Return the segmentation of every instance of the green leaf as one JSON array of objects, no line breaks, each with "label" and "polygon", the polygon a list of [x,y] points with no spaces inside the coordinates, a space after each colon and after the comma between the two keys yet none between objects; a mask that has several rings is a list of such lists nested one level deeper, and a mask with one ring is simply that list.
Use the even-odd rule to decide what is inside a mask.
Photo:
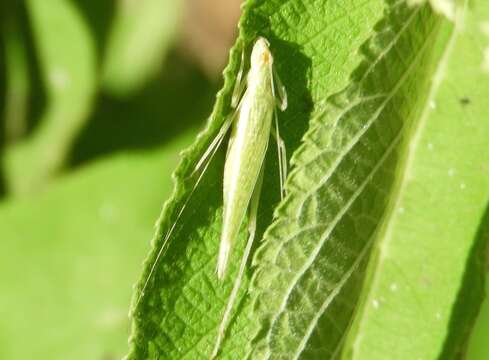
[{"label": "green leaf", "polygon": [[[383,1],[345,1],[339,6],[336,2],[290,0],[286,1],[250,1],[246,3],[240,24],[240,34],[224,75],[225,81],[207,128],[185,155],[176,173],[176,191],[163,210],[156,236],[134,299],[130,359],[196,359],[209,357],[242,250],[238,248],[231,261],[234,266],[224,283],[216,282],[215,264],[221,225],[223,148],[219,152],[194,193],[189,199],[195,180],[190,173],[230,110],[229,101],[242,49],[248,50],[256,37],[261,34],[270,40],[277,70],[287,89],[290,101],[288,110],[278,116],[289,154],[296,150],[309,125],[311,129],[291,161],[295,169],[287,183],[289,195],[279,209],[254,262],[256,269],[249,297],[245,293],[252,271],[247,272],[234,318],[221,354],[221,358],[243,358],[253,348],[253,358],[276,357],[293,358],[293,354],[322,358],[339,350],[354,309],[375,230],[385,210],[398,167],[398,158],[427,98],[429,80],[447,37],[439,37],[449,31],[443,19],[433,14],[428,6],[411,8],[402,3],[384,5]],[[279,193],[274,149],[270,149],[259,216],[259,235],[270,224]],[[142,289],[158,257],[155,269],[143,294]],[[165,236],[174,224],[174,231],[166,243]],[[243,245],[246,234],[244,230],[239,241]],[[330,102],[325,100],[339,91]],[[361,49],[361,45],[370,38],[368,44]]]},{"label": "green leaf", "polygon": [[8,149],[5,155],[6,178],[10,192],[23,194],[43,186],[63,166],[70,146],[87,119],[96,89],[96,68],[94,40],[79,11],[70,0],[47,0],[43,1],[29,0],[26,4],[32,26],[34,39],[39,58],[43,80],[47,95],[47,104],[33,134],[25,141]]},{"label": "green leaf", "polygon": [[47,192],[25,199],[5,202],[0,205],[0,276],[3,294],[0,298],[0,358],[13,360],[36,359],[62,360],[111,359],[121,358],[127,348],[128,310],[132,284],[136,280],[142,257],[149,250],[147,241],[152,235],[152,226],[160,208],[162,199],[170,194],[172,184],[168,173],[177,163],[179,149],[189,143],[196,133],[193,129],[184,136],[150,152],[122,154],[83,168],[53,183]]},{"label": "green leaf", "polygon": [[150,0],[128,1],[120,0],[109,37],[103,67],[102,85],[112,93],[121,95],[133,92],[142,86],[156,71],[160,67],[165,55],[173,43],[180,22],[183,5],[182,0]]},{"label": "green leaf", "polygon": [[253,315],[258,316],[260,329],[253,342],[252,359],[272,358],[295,359],[336,358],[341,354],[365,275],[365,267],[373,245],[377,240],[376,231],[389,203],[392,189],[399,180],[399,164],[413,127],[417,122],[428,95],[429,82],[451,26],[434,14],[428,6],[411,7],[402,2],[388,4],[383,18],[375,27],[377,32],[362,49],[365,60],[353,75],[350,85],[343,91],[330,98],[322,113],[315,117],[302,145],[295,153],[291,161],[295,169],[288,179],[289,196],[277,210],[276,219],[265,235],[264,245],[257,253],[255,259],[256,269],[252,285],[255,307]]},{"label": "green leaf", "polygon": [[480,85],[489,80],[489,74],[483,71],[480,22],[489,19],[489,5],[485,2],[478,2],[457,20],[457,31],[452,35],[450,47],[445,55],[444,63],[436,75],[432,91],[439,86],[414,133],[405,154],[405,166],[399,177],[396,193],[392,199],[390,210],[377,237],[373,260],[369,265],[369,277],[349,340],[350,359],[378,359],[391,358],[394,353],[397,359],[460,359],[465,352],[466,342],[483,296],[485,259],[488,237],[487,229],[489,224],[486,209],[489,203],[489,191],[487,137],[489,126],[487,115],[489,87]]}]

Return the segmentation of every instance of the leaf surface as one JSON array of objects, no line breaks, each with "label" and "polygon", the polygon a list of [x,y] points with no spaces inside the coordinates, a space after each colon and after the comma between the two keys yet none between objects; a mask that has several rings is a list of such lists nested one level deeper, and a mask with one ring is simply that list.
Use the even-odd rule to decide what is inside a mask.
[{"label": "leaf surface", "polygon": [[127,331],[129,324],[127,314],[133,283],[137,277],[142,258],[149,248],[146,239],[151,239],[153,219],[158,213],[163,199],[170,194],[172,184],[167,172],[177,164],[179,148],[188,144],[195,135],[195,131],[190,131],[186,135],[150,152],[121,154],[87,166],[55,181],[49,190],[27,199],[6,200],[0,204],[0,277],[3,290],[0,299],[0,358],[13,360],[36,359],[64,360],[109,359],[122,357],[127,348]]},{"label": "leaf surface", "polygon": [[385,9],[384,18],[375,26],[376,32],[361,50],[366,59],[353,75],[350,85],[343,91],[330,98],[322,113],[312,119],[312,126],[291,161],[295,169],[288,181],[289,196],[277,210],[277,218],[265,235],[265,245],[257,252],[255,263],[257,268],[252,283],[256,314],[261,327],[252,344],[254,359],[296,359],[337,358],[341,353],[357,303],[371,249],[377,240],[377,228],[389,204],[392,189],[398,181],[403,151],[411,137],[411,129],[417,122],[428,97],[429,82],[446,41],[444,34],[450,32],[451,26],[434,14],[428,6],[410,7],[401,2],[391,4]]},{"label": "leaf surface", "polygon": [[[262,241],[256,243],[254,265],[246,274],[233,319],[219,357],[224,359],[261,358],[332,358],[340,354],[365,275],[365,266],[375,238],[375,231],[389,203],[389,196],[397,178],[400,158],[428,97],[429,83],[452,27],[427,6],[408,7],[404,1],[352,0],[341,2],[310,0],[272,1],[246,1],[240,24],[240,33],[224,75],[224,87],[219,94],[207,128],[186,152],[175,174],[176,188],[173,196],[167,203],[158,224],[153,246],[134,297],[133,322],[129,359],[208,359],[212,350],[221,318],[246,238],[246,231],[242,231],[226,281],[218,283],[215,268],[222,214],[222,178],[225,147],[220,149],[194,192],[195,177],[189,175],[224,120],[231,112],[229,104],[242,50],[247,54],[258,34],[270,40],[276,68],[288,92],[289,108],[278,117],[294,170],[287,181],[288,196],[273,214],[279,199],[278,171],[273,146],[269,149],[258,221],[258,239],[272,222]],[[173,231],[166,242],[165,237],[172,227]]]}]

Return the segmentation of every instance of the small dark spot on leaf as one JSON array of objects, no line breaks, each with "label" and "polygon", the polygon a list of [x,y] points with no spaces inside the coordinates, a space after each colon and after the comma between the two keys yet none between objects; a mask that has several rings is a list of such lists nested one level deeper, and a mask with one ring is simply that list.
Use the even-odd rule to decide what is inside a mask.
[{"label": "small dark spot on leaf", "polygon": [[469,105],[471,102],[470,98],[468,97],[463,97],[459,99],[460,104],[463,106]]}]

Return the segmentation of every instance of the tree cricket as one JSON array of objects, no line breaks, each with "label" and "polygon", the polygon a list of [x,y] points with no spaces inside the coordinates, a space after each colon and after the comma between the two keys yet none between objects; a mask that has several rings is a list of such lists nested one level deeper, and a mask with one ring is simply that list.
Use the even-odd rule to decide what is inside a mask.
[{"label": "tree cricket", "polygon": [[230,256],[247,211],[249,216],[248,230],[249,235],[236,277],[220,324],[217,337],[211,358],[217,357],[236,300],[256,232],[256,219],[263,177],[265,157],[267,151],[270,135],[272,135],[277,143],[281,197],[284,198],[284,184],[287,174],[287,162],[285,146],[279,132],[277,108],[283,111],[287,108],[287,98],[285,89],[274,69],[273,58],[269,48],[270,44],[265,38],[259,36],[252,47],[249,70],[247,75],[243,80],[244,59],[243,55],[232,97],[231,104],[235,111],[224,122],[218,133],[197,163],[192,174],[200,172],[187,200],[178,213],[175,221],[167,233],[143,287],[136,305],[143,296],[144,292],[162,254],[166,243],[190,198],[200,182],[210,162],[231,128],[224,168],[223,187],[223,224],[216,268],[217,278],[222,281],[225,277]]}]

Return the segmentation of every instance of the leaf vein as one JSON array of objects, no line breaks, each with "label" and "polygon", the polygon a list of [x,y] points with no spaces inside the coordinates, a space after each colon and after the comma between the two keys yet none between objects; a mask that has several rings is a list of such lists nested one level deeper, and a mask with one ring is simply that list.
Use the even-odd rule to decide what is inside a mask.
[{"label": "leaf vein", "polygon": [[[322,315],[331,301],[340,291],[363,259],[371,245],[374,237],[371,237],[360,253],[358,257],[347,272],[343,276],[338,284],[324,302],[318,312],[310,323],[305,334],[300,343],[294,359],[298,358],[305,348],[307,342],[319,319]],[[371,179],[395,148],[401,139],[402,131],[401,129],[398,134],[376,166],[369,175],[366,180],[359,189],[358,195],[360,194]],[[318,249],[314,254],[311,263],[308,267],[314,262],[320,249],[331,232],[330,232],[325,235],[327,236],[322,236]],[[355,199],[348,204],[351,205]]]},{"label": "leaf vein", "polygon": [[[270,324],[270,329],[273,329],[276,322],[282,313],[284,312],[291,294],[297,283],[315,260],[321,248],[328,237],[346,212],[361,193],[372,177],[386,159],[386,155],[390,153],[399,140],[402,133],[402,127],[386,152],[359,187],[333,220],[331,224],[326,231],[325,235],[322,236],[312,255],[309,259],[301,269],[298,274],[293,280],[286,293],[283,301],[277,313],[273,318]],[[376,112],[372,118],[366,124],[368,128],[378,117],[388,102],[397,92],[413,69],[415,65],[420,58],[420,54],[422,54],[427,46],[430,42],[431,36],[436,31],[432,30],[430,36],[427,36],[418,54],[400,79],[396,84],[380,108]],[[365,127],[363,127],[359,135],[357,134],[353,139],[355,144],[361,137],[366,131]],[[270,330],[267,336],[267,341],[270,341],[273,332]],[[354,144],[348,147],[352,148]]]}]

